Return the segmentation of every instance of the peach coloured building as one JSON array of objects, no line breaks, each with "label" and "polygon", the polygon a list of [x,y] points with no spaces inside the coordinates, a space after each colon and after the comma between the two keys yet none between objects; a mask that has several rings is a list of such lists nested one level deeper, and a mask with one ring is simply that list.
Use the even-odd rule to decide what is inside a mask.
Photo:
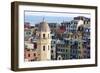
[{"label": "peach coloured building", "polygon": [[25,55],[24,53],[25,61],[36,61],[38,56],[37,57],[37,52],[32,49],[25,49],[24,51]]}]

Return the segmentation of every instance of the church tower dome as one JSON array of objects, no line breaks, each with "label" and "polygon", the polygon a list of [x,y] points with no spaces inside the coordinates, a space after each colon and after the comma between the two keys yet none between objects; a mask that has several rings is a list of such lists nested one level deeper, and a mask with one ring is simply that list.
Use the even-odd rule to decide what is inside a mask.
[{"label": "church tower dome", "polygon": [[38,31],[49,32],[50,30],[49,26],[47,22],[43,21],[44,22],[41,22],[39,26]]}]

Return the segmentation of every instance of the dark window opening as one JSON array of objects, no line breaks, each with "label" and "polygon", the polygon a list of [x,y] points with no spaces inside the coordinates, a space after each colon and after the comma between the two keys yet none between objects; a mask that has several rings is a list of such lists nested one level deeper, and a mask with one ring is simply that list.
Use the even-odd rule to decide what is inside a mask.
[{"label": "dark window opening", "polygon": [[37,43],[34,43],[34,47],[36,50],[37,46]]},{"label": "dark window opening", "polygon": [[35,56],[36,56],[36,53],[32,54]]},{"label": "dark window opening", "polygon": [[43,38],[45,38],[45,34],[43,34]]},{"label": "dark window opening", "polygon": [[59,59],[60,60],[61,60],[60,56]]},{"label": "dark window opening", "polygon": [[45,51],[45,46],[43,46],[43,51]]},{"label": "dark window opening", "polygon": [[28,54],[28,57],[30,57],[30,54]]},{"label": "dark window opening", "polygon": [[30,51],[28,48],[27,51]]},{"label": "dark window opening", "polygon": [[53,50],[50,51],[53,53]]}]

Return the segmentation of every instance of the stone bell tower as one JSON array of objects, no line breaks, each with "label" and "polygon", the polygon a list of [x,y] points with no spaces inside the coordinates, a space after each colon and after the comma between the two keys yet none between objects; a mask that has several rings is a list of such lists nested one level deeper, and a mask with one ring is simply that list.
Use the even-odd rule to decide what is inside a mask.
[{"label": "stone bell tower", "polygon": [[46,24],[48,23],[44,21],[39,24],[38,33],[37,31],[38,35],[37,46],[38,52],[39,60],[51,60],[51,42],[50,29],[48,24]]}]

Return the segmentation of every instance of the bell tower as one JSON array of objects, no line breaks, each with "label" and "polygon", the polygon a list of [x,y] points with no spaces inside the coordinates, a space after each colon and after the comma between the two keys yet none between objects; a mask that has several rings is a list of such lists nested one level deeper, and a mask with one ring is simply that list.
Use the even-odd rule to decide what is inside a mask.
[{"label": "bell tower", "polygon": [[39,26],[38,30],[37,34],[38,33],[37,47],[38,50],[39,60],[51,60],[51,42],[50,29],[48,24],[46,24],[48,23],[43,20],[43,22],[41,22]]}]

